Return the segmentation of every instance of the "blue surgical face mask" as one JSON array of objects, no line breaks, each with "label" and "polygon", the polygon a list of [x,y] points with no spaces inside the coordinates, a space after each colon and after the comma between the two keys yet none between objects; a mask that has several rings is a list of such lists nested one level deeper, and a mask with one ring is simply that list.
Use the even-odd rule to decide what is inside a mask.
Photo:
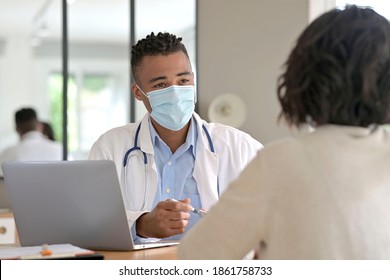
[{"label": "blue surgical face mask", "polygon": [[165,88],[149,92],[147,95],[142,91],[138,85],[137,86],[140,90],[149,100],[152,110],[151,115],[155,121],[165,128],[175,131],[177,131],[184,127],[189,121],[193,114],[195,105],[194,103],[195,89],[193,85],[183,86],[179,86],[175,85]]}]

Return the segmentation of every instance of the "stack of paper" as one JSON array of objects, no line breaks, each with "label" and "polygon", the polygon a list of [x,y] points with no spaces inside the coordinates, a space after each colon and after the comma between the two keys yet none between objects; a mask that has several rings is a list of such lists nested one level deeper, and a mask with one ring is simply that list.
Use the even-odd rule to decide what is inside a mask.
[{"label": "stack of paper", "polygon": [[50,251],[50,254],[42,254],[42,246],[17,247],[7,248],[0,249],[0,259],[57,259],[76,258],[95,254],[95,252],[90,250],[85,249],[69,244],[56,244],[52,245],[46,245],[45,249]]}]

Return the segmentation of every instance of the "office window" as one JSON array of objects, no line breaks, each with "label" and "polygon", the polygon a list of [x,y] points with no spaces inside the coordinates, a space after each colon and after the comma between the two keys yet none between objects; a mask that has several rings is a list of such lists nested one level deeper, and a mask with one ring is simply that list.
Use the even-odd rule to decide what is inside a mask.
[{"label": "office window", "polygon": [[[111,72],[103,73],[86,72],[77,74],[70,74],[68,81],[68,148],[69,154],[72,159],[86,159],[92,144],[94,143],[101,134],[113,127],[125,124],[127,119],[127,107],[123,104],[127,102],[126,93],[121,89],[120,80],[118,76]],[[61,73],[55,72],[50,75],[48,81],[48,90],[50,98],[50,112],[54,130],[57,139],[62,139],[62,78]]]},{"label": "office window", "polygon": [[[63,137],[62,128],[62,101],[63,97],[62,92],[62,73],[58,72],[52,72],[49,76],[47,82],[47,90],[49,97],[49,117],[50,115],[49,121],[53,127],[55,140],[61,142]],[[74,77],[71,75],[69,75],[68,84],[68,89],[69,93],[74,92],[76,85]]]},{"label": "office window", "polygon": [[[76,143],[70,142],[70,149],[79,152],[83,155],[88,152],[92,144],[101,134],[110,129],[113,128],[113,124],[124,125],[127,119],[127,108],[126,103],[123,97],[125,96],[120,90],[117,77],[112,73],[85,73],[82,78],[80,93],[77,97],[72,111],[75,116],[75,122],[73,126],[74,132],[78,137],[73,137]],[[76,117],[80,117],[79,121]]]}]

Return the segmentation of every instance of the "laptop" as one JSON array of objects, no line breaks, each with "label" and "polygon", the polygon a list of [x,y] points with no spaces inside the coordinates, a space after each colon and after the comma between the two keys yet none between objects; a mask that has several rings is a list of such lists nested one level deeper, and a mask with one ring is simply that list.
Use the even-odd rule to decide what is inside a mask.
[{"label": "laptop", "polygon": [[130,226],[128,222],[115,165],[112,161],[104,160],[82,160],[78,161],[46,161],[24,162],[4,162],[2,165],[6,187],[8,191],[21,246],[39,246],[43,244],[58,244],[69,243],[79,247],[97,250],[133,250],[174,245],[179,243],[174,240],[163,240],[138,244],[133,243]]},{"label": "laptop", "polygon": [[9,212],[11,208],[10,203],[9,196],[5,186],[4,179],[1,175],[0,178],[0,212]]}]

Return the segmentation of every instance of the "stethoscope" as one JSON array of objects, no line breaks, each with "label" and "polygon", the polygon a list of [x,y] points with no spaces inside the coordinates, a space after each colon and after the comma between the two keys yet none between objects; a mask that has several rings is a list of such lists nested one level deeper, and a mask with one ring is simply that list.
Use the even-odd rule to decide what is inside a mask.
[{"label": "stethoscope", "polygon": [[[123,166],[125,171],[124,190],[127,198],[127,189],[126,185],[127,179],[127,167],[129,160],[132,156],[136,156],[140,158],[140,156],[144,164],[145,180],[145,189],[144,196],[143,205],[141,209],[144,209],[146,201],[147,193],[149,189],[149,181],[148,170],[149,172],[148,159],[147,154],[143,151],[142,150],[138,144],[140,128],[141,128],[141,123],[140,123],[137,128],[134,140],[134,146],[126,151],[126,152],[123,159]],[[213,143],[210,135],[207,129],[203,123],[202,127],[203,131],[204,131],[208,141],[210,149],[211,152],[215,153],[215,151]],[[219,197],[219,180],[217,180],[217,191]],[[142,158],[140,155],[140,153],[136,153],[134,152],[139,151],[142,153]]]}]

